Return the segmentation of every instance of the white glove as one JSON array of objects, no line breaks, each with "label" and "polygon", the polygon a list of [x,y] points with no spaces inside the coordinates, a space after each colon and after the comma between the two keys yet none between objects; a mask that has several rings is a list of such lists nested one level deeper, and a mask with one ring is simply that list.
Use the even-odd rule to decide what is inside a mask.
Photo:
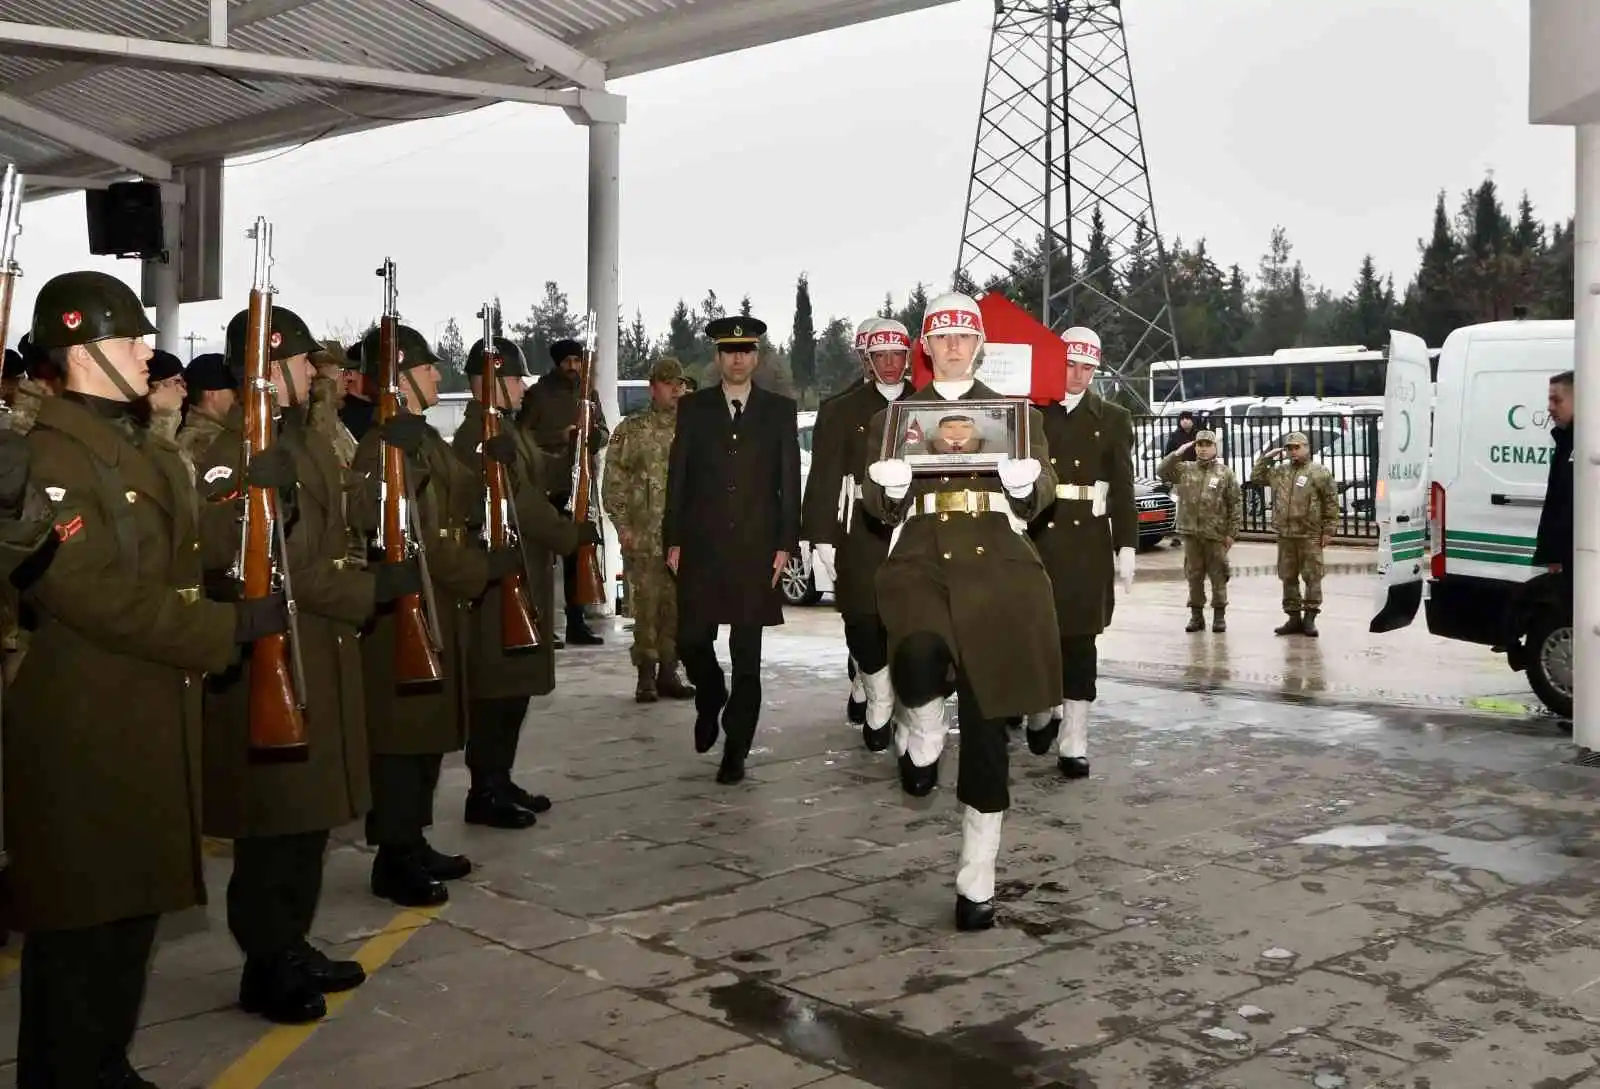
[{"label": "white glove", "polygon": [[882,487],[890,500],[899,501],[907,496],[912,480],[912,471],[908,462],[902,459],[889,459],[875,462],[868,466],[868,477],[875,483]]},{"label": "white glove", "polygon": [[814,564],[822,569],[826,574],[830,582],[837,583],[835,563],[835,546],[830,543],[814,543],[811,550]]},{"label": "white glove", "polygon": [[1015,499],[1024,499],[1030,495],[1042,470],[1040,462],[1032,457],[1022,459],[1002,461],[998,468],[1000,479],[1008,494]]},{"label": "white glove", "polygon": [[1118,550],[1117,561],[1118,577],[1126,589],[1131,589],[1135,577],[1136,561],[1136,549],[1129,547],[1124,547]]}]

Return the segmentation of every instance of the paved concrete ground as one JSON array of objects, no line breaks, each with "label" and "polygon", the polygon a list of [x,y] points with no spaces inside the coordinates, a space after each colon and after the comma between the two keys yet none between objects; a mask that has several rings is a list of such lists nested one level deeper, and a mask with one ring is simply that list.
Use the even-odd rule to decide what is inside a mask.
[{"label": "paved concrete ground", "polygon": [[[951,921],[959,810],[948,788],[917,802],[901,796],[890,757],[867,754],[842,720],[841,641],[831,609],[802,610],[767,639],[772,674],[750,779],[735,788],[714,784],[715,757],[692,754],[688,706],[633,704],[623,636],[600,649],[562,652],[561,694],[539,705],[524,741],[521,777],[558,800],[537,828],[518,833],[468,829],[459,822],[466,775],[456,759],[447,767],[434,841],[481,863],[437,917],[394,911],[364,891],[368,857],[346,830],[331,858],[317,938],[381,968],[317,1028],[272,1030],[233,1008],[239,962],[214,905],[209,929],[162,945],[134,1058],[164,1089],[341,1086],[347,1089],[603,1089],[973,1089],[977,1087],[1445,1089],[1599,1087],[1600,851],[1592,774],[1565,765],[1567,739],[1548,721],[1400,705],[1373,692],[1441,689],[1440,656],[1398,666],[1372,648],[1351,602],[1331,608],[1322,642],[1290,646],[1254,630],[1274,623],[1275,604],[1247,577],[1236,581],[1235,631],[1226,637],[1169,635],[1175,610],[1153,557],[1118,622],[1106,658],[1126,662],[1132,637],[1177,670],[1103,684],[1093,732],[1094,777],[1066,785],[1048,761],[1013,745],[1015,796],[999,872],[1002,926],[981,936],[956,934]],[[1320,675],[1333,697],[1366,659],[1366,686],[1337,707],[1304,698]],[[10,1058],[16,1009],[14,977],[0,991],[0,1058]],[[1217,690],[1219,656],[1245,679],[1237,691]],[[212,886],[219,900],[228,861],[212,858]],[[1190,648],[1212,671],[1188,678]]]}]

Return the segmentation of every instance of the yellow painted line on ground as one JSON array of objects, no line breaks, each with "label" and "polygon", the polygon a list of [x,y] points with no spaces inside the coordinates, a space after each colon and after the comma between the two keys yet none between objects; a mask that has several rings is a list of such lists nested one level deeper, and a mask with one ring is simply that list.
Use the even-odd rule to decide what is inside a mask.
[{"label": "yellow painted line on ground", "polygon": [[[211,1083],[208,1089],[257,1089],[324,1024],[358,993],[358,989],[326,996],[327,1017],[311,1024],[276,1026],[270,1030]],[[370,977],[396,954],[412,937],[436,918],[441,909],[436,907],[403,911],[358,950],[353,958],[362,965]]]}]

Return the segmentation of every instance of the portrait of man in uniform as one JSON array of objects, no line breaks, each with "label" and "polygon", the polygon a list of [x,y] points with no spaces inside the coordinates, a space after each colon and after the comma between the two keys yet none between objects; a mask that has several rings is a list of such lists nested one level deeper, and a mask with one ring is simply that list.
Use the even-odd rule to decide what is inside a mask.
[{"label": "portrait of man in uniform", "polygon": [[980,471],[997,467],[1004,460],[1027,456],[1020,426],[1020,402],[1002,401],[964,402],[958,411],[924,407],[909,403],[891,405],[883,456],[904,459],[915,472],[947,471],[952,467]]}]

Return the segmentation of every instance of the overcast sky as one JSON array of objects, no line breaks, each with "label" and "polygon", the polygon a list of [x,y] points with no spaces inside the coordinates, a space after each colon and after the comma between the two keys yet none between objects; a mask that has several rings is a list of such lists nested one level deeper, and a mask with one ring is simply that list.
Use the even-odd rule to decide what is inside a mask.
[{"label": "overcast sky", "polygon": [[[1528,0],[1128,0],[1124,11],[1161,232],[1208,239],[1213,258],[1253,271],[1275,223],[1284,225],[1311,279],[1344,290],[1368,250],[1403,289],[1441,186],[1454,204],[1491,169],[1512,202],[1526,188],[1543,220],[1572,214],[1572,131],[1527,124]],[[860,319],[892,289],[897,297],[919,280],[944,286],[956,260],[993,8],[991,0],[958,0],[942,7],[627,79],[614,86],[629,97],[630,120],[623,128],[621,302],[660,333],[678,296],[695,303],[711,287],[732,307],[746,292],[781,340],[789,334],[796,273],[808,271],[820,325],[828,314]],[[455,315],[472,341],[472,315],[483,298],[498,293],[514,321],[554,278],[582,311],[586,292],[586,134],[559,110],[504,105],[453,118],[424,121],[244,160],[226,172],[224,302],[184,307],[183,330],[211,338],[247,300],[251,253],[242,233],[257,214],[275,220],[279,303],[298,310],[316,329],[367,323],[382,302],[373,268],[388,254],[399,263],[402,313],[431,338]],[[28,205],[11,341],[27,327],[37,286],[56,272],[97,266],[138,284],[136,263],[88,258],[81,194]]]}]

